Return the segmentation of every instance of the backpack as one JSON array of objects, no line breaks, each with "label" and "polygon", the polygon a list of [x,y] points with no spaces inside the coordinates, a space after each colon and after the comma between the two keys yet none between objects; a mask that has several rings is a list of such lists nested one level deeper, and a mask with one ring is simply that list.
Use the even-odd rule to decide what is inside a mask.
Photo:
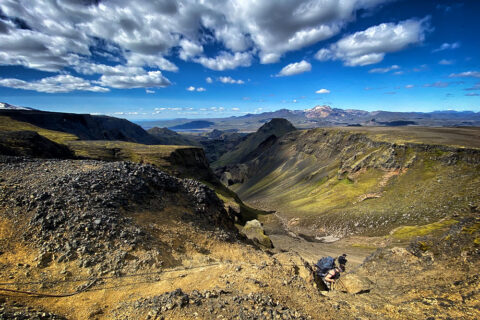
[{"label": "backpack", "polygon": [[323,277],[324,276],[326,275],[328,271],[335,268],[335,259],[330,256],[326,256],[328,257],[322,257],[316,264],[319,270],[318,271],[319,275]]}]

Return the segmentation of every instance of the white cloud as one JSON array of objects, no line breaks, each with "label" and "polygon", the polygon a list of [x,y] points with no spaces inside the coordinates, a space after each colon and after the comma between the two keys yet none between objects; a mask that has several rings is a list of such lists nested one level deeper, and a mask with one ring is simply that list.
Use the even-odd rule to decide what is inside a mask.
[{"label": "white cloud", "polygon": [[448,50],[456,49],[460,47],[460,42],[456,42],[452,43],[443,43],[440,47],[433,50],[431,51],[433,52],[437,52],[441,51]]},{"label": "white cloud", "polygon": [[455,63],[455,60],[451,60],[443,59],[439,61],[439,64],[442,65],[451,65]]},{"label": "white cloud", "polygon": [[[336,35],[349,21],[354,20],[356,11],[360,9],[368,9],[387,1],[379,0],[350,0],[346,1],[328,0],[321,1],[302,0],[270,1],[241,0],[227,2],[226,19],[233,22],[238,28],[227,28],[229,37],[241,45],[250,38],[255,47],[259,49],[259,55],[261,63],[271,63],[278,62],[281,56],[286,52],[300,49]],[[221,19],[217,24],[221,25]],[[242,31],[242,37],[238,34]],[[245,48],[240,45],[241,50]]]},{"label": "white cloud", "polygon": [[60,75],[56,76],[44,78],[40,80],[29,82],[23,80],[12,78],[8,78],[0,79],[0,86],[33,91],[51,93],[62,93],[76,91],[109,92],[108,88],[92,85],[91,82],[82,78],[76,77],[69,75]]},{"label": "white cloud", "polygon": [[315,56],[319,61],[334,60],[342,60],[346,66],[362,66],[377,63],[383,60],[386,53],[394,52],[402,50],[411,45],[423,42],[428,28],[428,18],[420,20],[413,19],[402,21],[397,24],[391,23],[383,23],[344,37],[327,48],[320,49]]},{"label": "white cloud", "polygon": [[80,61],[77,65],[74,66],[75,71],[87,75],[99,74],[110,75],[123,75],[140,74],[145,72],[143,68],[130,66],[119,65],[111,66],[103,64],[97,64],[84,61]]},{"label": "white cloud", "polygon": [[471,77],[480,78],[480,71],[467,71],[465,72],[457,73],[453,73],[449,75],[450,78],[461,77]]},{"label": "white cloud", "polygon": [[409,85],[405,85],[405,88],[410,89],[414,87],[414,85],[410,84]]},{"label": "white cloud", "polygon": [[156,92],[153,90],[146,89],[146,93],[149,94],[153,94]]},{"label": "white cloud", "polygon": [[213,79],[211,77],[207,77],[206,80],[207,83],[213,83]]},{"label": "white cloud", "polygon": [[[242,66],[249,66],[253,55],[258,55],[261,63],[277,63],[284,53],[301,49],[336,35],[350,22],[354,20],[359,10],[368,10],[392,0],[325,0],[321,1],[303,0],[266,0],[260,1],[246,0],[213,1],[191,0],[174,1],[170,0],[148,1],[143,2],[122,0],[112,1],[89,1],[13,0],[0,2],[0,9],[7,19],[2,19],[2,31],[0,35],[0,65],[20,65],[39,70],[56,71],[75,66],[77,61],[86,57],[90,60],[94,51],[112,60],[125,61],[131,66],[158,68],[165,71],[177,71],[178,67],[167,59],[171,57],[200,63],[208,68],[215,70],[233,69]],[[215,53],[216,58],[205,57],[204,46],[218,42],[224,51]],[[13,22],[13,18],[23,22],[28,28],[21,28]],[[104,50],[96,50],[100,45]]]},{"label": "white cloud", "polygon": [[244,81],[242,80],[236,80],[229,76],[223,76],[218,78],[220,82],[224,83],[235,84],[244,84]]},{"label": "white cloud", "polygon": [[206,89],[202,87],[195,88],[194,86],[190,86],[185,89],[188,91],[194,92],[192,91],[202,92],[206,91]]},{"label": "white cloud", "polygon": [[59,71],[79,60],[79,54],[90,54],[88,47],[88,43],[83,44],[74,40],[51,35],[42,34],[42,33],[29,30],[23,30],[11,28],[8,33],[4,34],[0,33],[0,65],[19,65],[38,70],[54,72]]},{"label": "white cloud", "polygon": [[140,88],[153,88],[166,87],[172,84],[170,81],[162,75],[161,71],[150,71],[142,74],[134,75],[136,74],[129,75],[125,74],[117,75],[107,75],[105,74],[100,77],[99,81],[94,82],[104,86],[121,89]]},{"label": "white cloud", "polygon": [[240,111],[240,108],[239,108],[233,107],[235,108],[231,108],[232,111]]},{"label": "white cloud", "polygon": [[224,51],[214,58],[200,57],[193,60],[199,63],[205,67],[213,70],[220,71],[230,69],[234,69],[240,66],[247,67],[251,65],[252,55],[248,52],[237,52],[233,54]]},{"label": "white cloud", "polygon": [[326,94],[330,93],[330,90],[323,88],[318,90],[315,92],[318,94]]},{"label": "white cloud", "polygon": [[311,64],[304,60],[301,61],[296,63],[293,63],[289,64],[283,68],[282,69],[277,75],[277,77],[288,76],[290,76],[300,74],[311,70],[312,67]]},{"label": "white cloud", "polygon": [[186,39],[182,39],[179,44],[181,48],[179,52],[179,57],[183,60],[188,60],[199,55],[203,53],[203,46],[201,45]]},{"label": "white cloud", "polygon": [[399,69],[400,67],[397,65],[391,65],[393,66],[382,68],[376,68],[369,70],[369,73],[386,73],[390,71]]}]

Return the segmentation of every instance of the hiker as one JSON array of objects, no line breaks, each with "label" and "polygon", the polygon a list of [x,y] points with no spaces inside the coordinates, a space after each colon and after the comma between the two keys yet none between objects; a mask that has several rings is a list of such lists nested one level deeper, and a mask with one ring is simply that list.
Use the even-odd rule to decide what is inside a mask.
[{"label": "hiker", "polygon": [[340,274],[341,272],[340,268],[336,267],[335,268],[328,271],[327,273],[323,278],[323,280],[328,289],[328,290],[332,290],[336,281],[336,280],[340,278]]},{"label": "hiker", "polygon": [[[322,257],[315,265],[316,269],[313,275],[320,278],[325,286],[327,290],[331,290],[333,288],[332,284],[334,284],[336,280],[340,277],[341,270],[335,265],[335,259],[329,256],[327,257]],[[317,284],[318,286],[318,281]]]},{"label": "hiker", "polygon": [[343,253],[345,254],[343,254],[337,258],[337,259],[341,272],[345,272],[346,270],[346,264],[348,260],[346,258],[347,254]]}]

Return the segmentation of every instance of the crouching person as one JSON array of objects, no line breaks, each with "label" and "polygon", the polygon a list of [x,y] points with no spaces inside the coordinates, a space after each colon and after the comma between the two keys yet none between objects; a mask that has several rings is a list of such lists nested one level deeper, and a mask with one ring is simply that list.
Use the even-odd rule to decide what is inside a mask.
[{"label": "crouching person", "polygon": [[340,278],[340,276],[341,270],[337,267],[334,268],[329,270],[322,279],[326,286],[329,291],[333,290],[335,286],[336,280]]}]

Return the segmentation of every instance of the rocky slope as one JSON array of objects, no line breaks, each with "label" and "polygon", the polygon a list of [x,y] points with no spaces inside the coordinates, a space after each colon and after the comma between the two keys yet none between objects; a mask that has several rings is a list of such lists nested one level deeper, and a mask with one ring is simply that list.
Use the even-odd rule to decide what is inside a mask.
[{"label": "rocky slope", "polygon": [[[350,263],[336,291],[322,294],[310,280],[308,268],[316,259],[306,260],[296,254],[279,250],[263,251],[242,241],[233,225],[234,219],[214,192],[201,183],[188,179],[175,178],[150,165],[125,162],[107,162],[88,160],[36,160],[2,156],[0,164],[0,316],[4,318],[77,319],[350,319],[477,319],[480,315],[478,302],[480,297],[480,224],[478,208],[473,207],[444,231],[417,238],[406,248],[388,246],[378,250],[361,265],[352,269]],[[33,292],[38,296],[1,290],[8,289]],[[412,234],[411,230],[403,230],[403,234]],[[316,251],[317,259],[324,253]]]},{"label": "rocky slope", "polygon": [[267,148],[252,160],[229,167],[221,173],[222,179],[232,185],[242,199],[267,210],[276,210],[279,217],[284,219],[284,225],[292,231],[312,236],[333,235],[337,237],[354,234],[383,235],[397,226],[427,224],[438,220],[452,217],[452,212],[459,214],[470,211],[470,207],[478,205],[480,198],[480,150],[473,149],[405,142],[399,143],[385,138],[385,132],[360,132],[347,129],[315,129],[306,131],[298,131],[287,134]]},{"label": "rocky slope", "polygon": [[363,289],[369,288],[369,292],[358,297],[353,298],[340,292],[333,293],[329,298],[336,301],[344,311],[353,314],[362,314],[368,318],[376,318],[380,315],[388,319],[476,319],[480,317],[480,280],[479,276],[480,266],[480,214],[479,210],[474,210],[470,215],[451,227],[448,231],[415,239],[406,249],[398,247],[380,249],[366,259],[362,266],[346,277],[343,281],[347,286],[354,284],[348,279],[361,279],[364,285],[369,282]]},{"label": "rocky slope", "polygon": [[[294,261],[285,254],[274,257],[241,242],[233,224],[234,220],[212,190],[195,180],[173,178],[152,166],[121,162],[112,163],[87,160],[35,160],[2,156],[0,168],[0,267],[1,289],[11,289],[59,296],[34,297],[17,292],[0,291],[0,316],[5,317],[29,318],[39,314],[41,319],[69,319],[192,318],[231,317],[238,314],[241,318],[258,317],[264,319],[308,319],[310,314],[325,313],[328,308],[320,305],[309,306],[305,304],[307,294],[311,299],[316,290],[312,287],[306,287],[306,282],[295,273]],[[298,295],[294,298],[289,298],[293,285]],[[320,296],[314,296],[314,300],[320,302]]]},{"label": "rocky slope", "polygon": [[[182,180],[170,176],[151,166],[120,162],[109,163],[90,161],[47,161],[25,160],[14,158],[4,158],[0,169],[2,178],[2,192],[0,200],[5,218],[13,223],[13,227],[25,230],[20,236],[40,251],[37,260],[37,267],[47,267],[53,260],[59,263],[75,262],[80,267],[90,268],[92,273],[101,274],[123,269],[129,261],[134,263],[133,269],[143,265],[162,264],[176,264],[167,252],[152,251],[147,248],[153,245],[163,246],[138,225],[128,213],[134,210],[138,211],[156,208],[160,212],[175,203],[186,211],[180,213],[182,220],[195,222],[197,227],[209,229],[220,228],[217,234],[226,239],[235,239],[234,219],[223,208],[223,204],[210,189],[198,182],[190,179]],[[113,248],[126,248],[117,255],[111,253]],[[124,259],[128,252],[130,259]]]},{"label": "rocky slope", "polygon": [[21,158],[3,157],[1,161],[0,234],[0,289],[11,289],[59,296],[34,296],[0,290],[0,317],[17,319],[253,319],[475,319],[479,317],[480,226],[479,213],[476,209],[445,232],[415,239],[408,248],[391,247],[379,249],[362,264],[342,276],[342,282],[333,293],[319,292],[310,279],[308,267],[313,261],[306,261],[296,254],[275,251],[265,252],[239,241],[232,219],[213,192],[198,182],[173,178],[151,166],[122,162],[29,160]]}]

